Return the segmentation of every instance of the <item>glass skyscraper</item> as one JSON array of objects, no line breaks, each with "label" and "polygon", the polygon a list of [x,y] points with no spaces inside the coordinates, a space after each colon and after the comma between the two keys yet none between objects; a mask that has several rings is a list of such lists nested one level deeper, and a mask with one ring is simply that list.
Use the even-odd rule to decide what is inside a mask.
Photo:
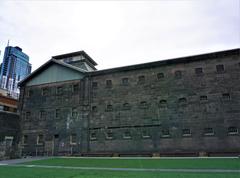
[{"label": "glass skyscraper", "polygon": [[15,98],[18,98],[19,92],[18,86],[18,82],[25,78],[25,77],[31,73],[31,65],[29,62],[29,56],[22,52],[22,48],[18,47],[7,46],[5,49],[0,75],[0,87],[4,89],[7,89],[10,95]]}]

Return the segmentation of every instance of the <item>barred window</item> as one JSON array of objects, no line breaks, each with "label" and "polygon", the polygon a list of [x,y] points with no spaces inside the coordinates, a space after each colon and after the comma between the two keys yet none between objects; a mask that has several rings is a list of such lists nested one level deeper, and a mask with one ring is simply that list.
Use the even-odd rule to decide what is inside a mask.
[{"label": "barred window", "polygon": [[164,137],[170,137],[170,133],[169,129],[163,129],[162,132],[162,137],[166,138]]},{"label": "barred window", "polygon": [[230,100],[230,94],[228,93],[223,93],[222,96],[223,99],[226,100]]},{"label": "barred window", "polygon": [[131,134],[130,131],[125,131],[123,135],[123,138],[126,139],[130,139],[131,138]]},{"label": "barred window", "polygon": [[236,127],[232,127],[234,126],[228,128],[228,134],[231,135],[237,135],[238,133],[238,128]]},{"label": "barred window", "polygon": [[204,96],[200,96],[200,101],[206,101],[207,100],[207,96],[203,95]]},{"label": "barred window", "polygon": [[151,137],[149,131],[147,130],[143,130],[142,133],[142,138],[150,138]]},{"label": "barred window", "polygon": [[40,111],[40,119],[46,119],[46,115],[47,115],[46,111]]},{"label": "barred window", "polygon": [[191,136],[191,132],[190,129],[183,129],[182,132],[182,136],[186,137]]},{"label": "barred window", "polygon": [[213,128],[204,128],[204,135],[207,136],[213,136],[214,134],[214,132]]},{"label": "barred window", "polygon": [[113,133],[111,132],[107,132],[106,139],[113,139]]}]

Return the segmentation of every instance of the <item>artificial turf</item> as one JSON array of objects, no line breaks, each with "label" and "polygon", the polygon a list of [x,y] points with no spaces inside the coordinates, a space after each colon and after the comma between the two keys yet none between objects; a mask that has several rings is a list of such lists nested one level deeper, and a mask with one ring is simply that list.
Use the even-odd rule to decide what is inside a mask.
[{"label": "artificial turf", "polygon": [[140,172],[120,171],[102,171],[76,170],[62,169],[34,168],[19,167],[5,166],[0,166],[0,178],[239,178],[239,173],[179,173],[173,172],[175,173],[157,172]]},{"label": "artificial turf", "polygon": [[151,168],[172,169],[176,168],[181,169],[231,169],[240,170],[240,158],[213,158],[179,159],[153,159],[155,158],[149,159],[128,159],[112,158],[108,159],[92,158],[52,158],[54,159],[41,160],[24,163],[30,165],[38,165],[61,166],[84,167],[88,167],[121,168],[144,168],[146,169]]}]

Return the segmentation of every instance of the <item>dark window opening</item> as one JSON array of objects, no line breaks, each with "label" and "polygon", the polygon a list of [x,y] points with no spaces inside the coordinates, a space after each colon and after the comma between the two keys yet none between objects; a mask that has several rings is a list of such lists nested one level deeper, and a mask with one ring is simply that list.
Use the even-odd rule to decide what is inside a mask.
[{"label": "dark window opening", "polygon": [[142,84],[145,83],[145,76],[141,75],[143,76],[139,76],[138,79],[138,83]]},{"label": "dark window opening", "polygon": [[236,127],[229,127],[228,130],[228,134],[231,135],[237,135],[238,133],[238,128]]},{"label": "dark window opening", "polygon": [[42,96],[47,96],[48,94],[48,88],[43,88],[42,91]]},{"label": "dark window opening", "polygon": [[159,80],[163,78],[164,78],[164,73],[158,73],[157,76],[158,81]]},{"label": "dark window opening", "polygon": [[203,95],[204,96],[200,96],[200,101],[206,101],[207,100],[207,96]]},{"label": "dark window opening", "polygon": [[167,107],[167,100],[160,100],[159,105],[162,109],[163,108]]},{"label": "dark window opening", "polygon": [[210,136],[214,135],[214,132],[213,128],[204,128],[204,135],[206,136]]},{"label": "dark window opening", "polygon": [[106,108],[107,111],[113,111],[113,106],[109,104],[108,104]]},{"label": "dark window opening", "polygon": [[107,132],[106,138],[109,139],[113,139],[113,133],[111,132]]},{"label": "dark window opening", "polygon": [[169,129],[163,129],[162,132],[162,137],[170,137],[170,134]]},{"label": "dark window opening", "polygon": [[202,75],[203,73],[203,68],[195,68],[195,74],[198,75]]},{"label": "dark window opening", "polygon": [[76,118],[78,115],[78,113],[77,108],[72,108],[72,117]]},{"label": "dark window opening", "polygon": [[131,138],[131,134],[130,131],[125,131],[123,137],[125,139],[130,139]]},{"label": "dark window opening", "polygon": [[222,96],[223,99],[226,100],[230,100],[230,94],[228,93],[223,93]]},{"label": "dark window opening", "polygon": [[97,135],[96,132],[92,132],[90,135],[90,139],[92,140],[96,140],[97,139]]},{"label": "dark window opening", "polygon": [[92,110],[93,112],[97,112],[97,106],[92,106]]},{"label": "dark window opening", "polygon": [[123,106],[123,110],[130,110],[130,108],[131,108],[129,103],[124,103]]},{"label": "dark window opening", "polygon": [[122,80],[122,84],[126,86],[127,85],[129,84],[129,79],[127,78],[123,78]]},{"label": "dark window opening", "polygon": [[58,118],[60,117],[60,109],[56,109],[55,113],[55,117]]},{"label": "dark window opening", "polygon": [[56,93],[60,95],[61,94],[63,93],[63,88],[61,87],[57,87]]},{"label": "dark window opening", "polygon": [[106,80],[106,86],[107,88],[111,88],[112,86],[112,80]]},{"label": "dark window opening", "polygon": [[181,104],[186,104],[187,103],[187,99],[183,97],[184,98],[179,98],[178,102]]},{"label": "dark window opening", "polygon": [[182,71],[175,71],[175,78],[178,79],[182,78]]},{"label": "dark window opening", "polygon": [[93,82],[92,85],[92,86],[93,89],[97,89],[98,87],[98,83],[97,82]]},{"label": "dark window opening", "polygon": [[72,84],[72,91],[74,92],[78,92],[79,88],[79,85],[78,84],[74,84],[73,86]]},{"label": "dark window opening", "polygon": [[43,135],[38,135],[37,139],[37,143],[38,145],[43,144],[44,140],[44,139]]},{"label": "dark window opening", "polygon": [[183,129],[182,132],[182,136],[187,137],[187,136],[191,136],[191,132],[190,129]]},{"label": "dark window opening", "polygon": [[216,65],[216,69],[217,73],[221,73],[224,72],[224,65],[222,64],[218,64],[220,65]]},{"label": "dark window opening", "polygon": [[146,109],[148,106],[146,101],[141,101],[140,104],[140,108],[142,109]]},{"label": "dark window opening", "polygon": [[70,137],[70,144],[76,144],[77,142],[77,135],[75,134],[71,134]]}]

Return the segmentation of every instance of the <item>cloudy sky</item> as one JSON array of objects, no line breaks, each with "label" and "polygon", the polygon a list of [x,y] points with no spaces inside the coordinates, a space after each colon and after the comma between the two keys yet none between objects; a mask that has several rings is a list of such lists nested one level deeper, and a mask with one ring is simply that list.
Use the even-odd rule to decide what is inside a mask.
[{"label": "cloudy sky", "polygon": [[165,0],[139,1],[135,0],[127,1],[56,1],[42,1],[30,0],[26,1],[0,0],[0,49],[2,52],[0,59],[2,61],[4,49],[9,38],[11,46],[20,46],[30,57],[30,61],[35,69],[55,55],[82,50],[86,52],[99,64],[97,68],[101,69],[153,61],[176,57],[191,55],[235,48],[240,48],[240,0]]}]

